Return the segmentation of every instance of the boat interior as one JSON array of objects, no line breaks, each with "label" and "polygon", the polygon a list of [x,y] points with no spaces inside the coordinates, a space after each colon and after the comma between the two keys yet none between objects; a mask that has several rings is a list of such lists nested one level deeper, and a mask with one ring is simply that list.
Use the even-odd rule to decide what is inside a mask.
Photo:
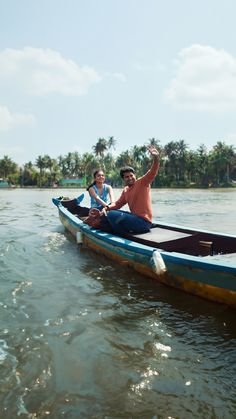
[{"label": "boat interior", "polygon": [[190,255],[201,256],[211,256],[221,254],[231,254],[236,253],[236,237],[228,237],[227,235],[223,235],[180,228],[162,225],[160,224],[154,224],[150,232],[139,235],[127,235],[127,237],[137,242],[158,248],[170,252],[177,252]]},{"label": "boat interior", "polygon": [[[186,228],[164,225],[157,223],[155,223],[149,233],[139,234],[126,234],[125,237],[126,238],[139,243],[170,252],[175,252],[197,256],[210,256],[228,254],[226,255],[232,254],[236,255],[236,237],[216,233],[193,230]],[[82,220],[84,217],[88,216],[89,208],[85,207],[79,206],[75,198],[74,200],[61,201],[63,205],[73,214]]]}]

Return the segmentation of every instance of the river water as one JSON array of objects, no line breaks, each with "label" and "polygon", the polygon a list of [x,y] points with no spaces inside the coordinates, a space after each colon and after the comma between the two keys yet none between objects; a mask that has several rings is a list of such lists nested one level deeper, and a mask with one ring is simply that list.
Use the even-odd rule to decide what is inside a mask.
[{"label": "river water", "polygon": [[[86,248],[79,249],[69,234],[65,233],[51,200],[53,196],[68,195],[73,198],[76,191],[50,190],[0,190],[0,323],[0,418],[102,418],[107,419],[136,418],[145,419],[236,418],[235,386],[236,380],[236,332],[235,311],[222,305],[212,303],[164,286],[95,254]],[[236,190],[166,190],[152,191],[154,219],[183,225],[236,234],[235,212],[236,204]]]}]

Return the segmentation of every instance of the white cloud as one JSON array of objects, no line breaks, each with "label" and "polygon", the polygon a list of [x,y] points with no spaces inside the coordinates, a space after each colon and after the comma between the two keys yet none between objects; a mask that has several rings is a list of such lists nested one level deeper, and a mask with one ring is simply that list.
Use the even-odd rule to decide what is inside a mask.
[{"label": "white cloud", "polygon": [[180,51],[176,65],[176,73],[164,95],[165,99],[172,105],[178,109],[186,109],[202,111],[227,111],[236,109],[236,58],[224,50],[202,45],[193,45],[188,48],[185,48]]},{"label": "white cloud", "polygon": [[12,88],[34,95],[43,95],[55,92],[67,95],[76,96],[86,94],[91,84],[99,82],[101,78],[93,68],[87,66],[79,67],[74,61],[64,58],[59,52],[49,49],[45,49],[26,47],[21,50],[11,49],[6,49],[0,52],[0,83],[3,87],[7,84]]},{"label": "white cloud", "polygon": [[35,120],[34,116],[32,114],[12,113],[10,112],[6,106],[0,106],[0,131],[9,131],[17,126],[22,125],[31,125]]}]

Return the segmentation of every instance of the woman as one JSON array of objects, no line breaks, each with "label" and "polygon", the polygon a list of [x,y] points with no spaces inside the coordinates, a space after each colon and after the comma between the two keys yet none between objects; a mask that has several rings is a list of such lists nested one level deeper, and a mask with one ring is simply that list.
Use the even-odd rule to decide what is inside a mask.
[{"label": "woman", "polygon": [[105,177],[102,169],[98,169],[94,172],[93,177],[94,175],[94,181],[87,189],[90,195],[91,201],[91,205],[90,203],[91,208],[98,208],[99,210],[106,207],[109,203],[113,203],[114,201],[114,197],[113,190],[111,186],[105,183]]}]

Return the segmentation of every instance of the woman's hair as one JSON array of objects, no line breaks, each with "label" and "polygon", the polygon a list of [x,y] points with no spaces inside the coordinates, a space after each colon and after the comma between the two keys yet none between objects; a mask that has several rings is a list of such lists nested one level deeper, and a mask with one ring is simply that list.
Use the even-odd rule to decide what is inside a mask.
[{"label": "woman's hair", "polygon": [[93,173],[93,176],[94,180],[86,189],[88,192],[90,188],[96,184],[96,183],[95,179],[97,174],[101,171],[103,172],[104,171],[100,168],[96,169]]},{"label": "woman's hair", "polygon": [[94,170],[93,174],[94,180],[96,176],[100,171],[104,171],[100,168],[99,168],[95,170]]}]

